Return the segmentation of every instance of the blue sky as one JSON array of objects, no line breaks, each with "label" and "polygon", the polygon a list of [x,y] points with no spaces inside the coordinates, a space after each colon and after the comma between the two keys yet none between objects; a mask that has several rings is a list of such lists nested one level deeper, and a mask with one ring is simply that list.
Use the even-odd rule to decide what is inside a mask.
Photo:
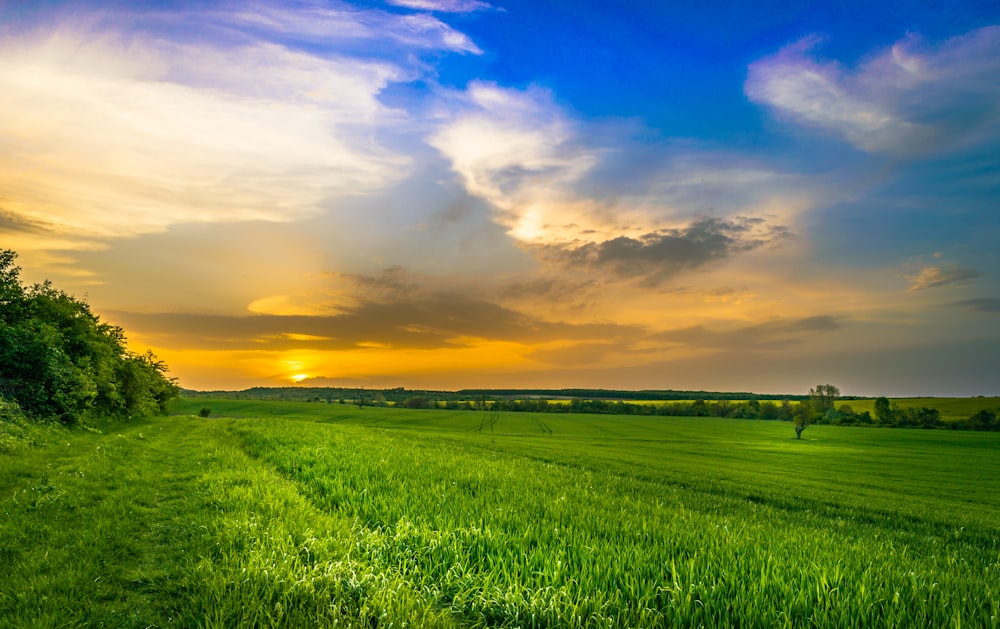
[{"label": "blue sky", "polygon": [[229,388],[294,382],[351,386],[668,388],[796,393],[828,381],[855,395],[1000,395],[998,241],[1000,234],[1000,9],[993,3],[643,3],[490,2],[475,0],[298,2],[0,2],[0,231],[0,247],[16,249],[27,279],[50,278],[123,327],[136,349],[153,348],[191,388]]}]

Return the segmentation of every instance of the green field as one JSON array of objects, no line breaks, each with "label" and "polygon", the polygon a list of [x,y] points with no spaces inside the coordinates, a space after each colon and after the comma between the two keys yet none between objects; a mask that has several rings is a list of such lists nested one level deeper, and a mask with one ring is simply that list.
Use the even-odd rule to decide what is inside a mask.
[{"label": "green field", "polygon": [[[357,408],[334,404],[195,399],[176,401],[177,416],[147,420],[100,434],[82,431],[45,431],[42,445],[0,456],[0,626],[213,627],[414,627],[911,626],[999,627],[1000,612],[1000,433],[811,427],[798,442],[789,423],[750,420]],[[209,418],[192,417],[202,408],[212,409]]]},{"label": "green field", "polygon": [[[901,408],[936,408],[940,413],[943,421],[948,422],[965,419],[984,409],[994,411],[1000,409],[1000,397],[974,397],[972,398],[898,398],[889,400]],[[867,399],[863,400],[849,400],[842,403],[849,405],[856,412],[868,411],[874,415],[875,399]]]}]

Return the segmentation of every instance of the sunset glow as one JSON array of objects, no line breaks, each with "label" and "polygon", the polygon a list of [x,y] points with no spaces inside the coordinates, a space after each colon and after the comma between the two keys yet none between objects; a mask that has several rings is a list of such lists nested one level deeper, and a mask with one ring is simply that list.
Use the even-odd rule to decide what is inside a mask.
[{"label": "sunset glow", "polygon": [[26,281],[51,280],[124,329],[135,350],[153,349],[184,387],[203,389],[296,385],[436,388],[583,387],[803,392],[818,382],[835,382],[845,394],[928,395],[1000,394],[1000,261],[995,250],[1000,233],[1000,9],[960,1],[944,17],[928,6],[851,4],[851,8],[731,6],[728,10],[657,3],[500,3],[326,1],[213,4],[178,1],[139,4],[111,1],[0,4],[0,248],[17,250]]}]

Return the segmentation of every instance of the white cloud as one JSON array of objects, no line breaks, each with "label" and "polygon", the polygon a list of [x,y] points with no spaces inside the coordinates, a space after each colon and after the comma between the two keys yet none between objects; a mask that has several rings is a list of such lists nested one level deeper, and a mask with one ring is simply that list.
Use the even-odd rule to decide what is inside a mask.
[{"label": "white cloud", "polygon": [[334,196],[362,194],[385,188],[405,176],[409,159],[380,146],[373,138],[377,131],[403,121],[403,115],[382,105],[376,97],[389,83],[404,78],[402,71],[388,63],[337,57],[321,58],[263,41],[227,49],[139,36],[125,37],[113,33],[62,29],[40,34],[5,37],[0,43],[0,180],[4,208],[24,221],[45,223],[56,235],[106,238],[158,231],[175,223],[255,220],[288,221],[316,214],[324,200]]},{"label": "white cloud", "polygon": [[425,10],[441,12],[466,13],[491,8],[490,4],[476,0],[389,0],[390,4],[397,6],[421,10]]},{"label": "white cloud", "polygon": [[575,201],[565,193],[587,173],[594,164],[595,156],[592,151],[577,145],[572,122],[562,115],[554,105],[549,94],[539,89],[523,91],[502,88],[486,83],[473,83],[460,100],[457,115],[451,117],[428,141],[451,161],[453,170],[460,175],[467,191],[489,202],[501,212],[500,221],[516,237],[522,240],[546,239],[562,225],[549,223],[563,220],[559,215],[564,205]]},{"label": "white cloud", "polygon": [[[360,10],[346,5],[341,7],[307,3],[293,7],[283,6],[279,7],[266,3],[255,3],[240,11],[214,14],[219,24],[247,27],[271,34],[289,35],[299,40],[304,39],[331,46],[339,40],[367,40],[383,43],[390,41],[415,49],[442,50],[461,53],[482,54],[481,50],[465,35],[429,14],[401,15],[375,10]],[[457,10],[466,5],[477,4],[459,1],[452,2],[428,2],[427,4],[453,8],[434,9],[439,11]],[[434,8],[430,6],[413,8]]]},{"label": "white cloud", "polygon": [[15,245],[25,249],[79,249],[109,239],[161,231],[174,224],[246,221],[295,221],[314,216],[347,197],[385,191],[409,175],[412,158],[387,139],[404,141],[415,125],[408,112],[385,106],[378,98],[391,84],[415,81],[428,70],[419,57],[427,52],[482,53],[468,37],[427,13],[404,14],[308,0],[279,8],[270,3],[245,3],[220,9],[209,6],[177,11],[133,10],[60,12],[54,9],[30,29],[11,17],[0,38],[0,198],[0,208],[20,225],[45,225],[45,230],[18,231]]},{"label": "white cloud", "polygon": [[532,88],[523,91],[474,82],[453,104],[440,128],[427,140],[447,158],[468,192],[486,200],[498,211],[496,219],[516,240],[531,245],[558,245],[602,242],[619,237],[638,238],[659,230],[681,228],[704,216],[730,217],[752,215],[772,220],[787,220],[812,204],[795,178],[777,174],[736,155],[705,152],[688,143],[663,144],[653,149],[632,145],[622,137],[612,146],[592,146],[587,128],[567,115],[544,89]]},{"label": "white cloud", "polygon": [[401,23],[406,30],[397,32],[395,36],[405,43],[417,43],[428,40],[438,42],[439,47],[456,52],[469,53],[478,55],[482,54],[482,50],[470,39],[464,34],[455,30],[432,16],[424,14],[403,16]]},{"label": "white cloud", "polygon": [[815,37],[804,40],[751,65],[745,87],[746,94],[752,101],[766,105],[798,122],[834,133],[866,152],[888,152],[902,155],[932,151],[962,141],[975,140],[977,133],[1000,118],[1000,27],[986,27],[946,41],[937,46],[926,46],[917,37],[910,36],[868,58],[853,69],[836,63],[817,60],[812,52],[820,43]]}]

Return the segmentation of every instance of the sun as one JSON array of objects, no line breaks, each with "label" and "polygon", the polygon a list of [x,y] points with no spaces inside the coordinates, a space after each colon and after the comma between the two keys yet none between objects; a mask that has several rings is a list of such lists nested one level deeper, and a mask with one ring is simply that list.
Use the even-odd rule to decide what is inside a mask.
[{"label": "sun", "polygon": [[290,380],[295,383],[298,383],[304,380],[309,377],[308,374],[297,374],[290,376]]}]

